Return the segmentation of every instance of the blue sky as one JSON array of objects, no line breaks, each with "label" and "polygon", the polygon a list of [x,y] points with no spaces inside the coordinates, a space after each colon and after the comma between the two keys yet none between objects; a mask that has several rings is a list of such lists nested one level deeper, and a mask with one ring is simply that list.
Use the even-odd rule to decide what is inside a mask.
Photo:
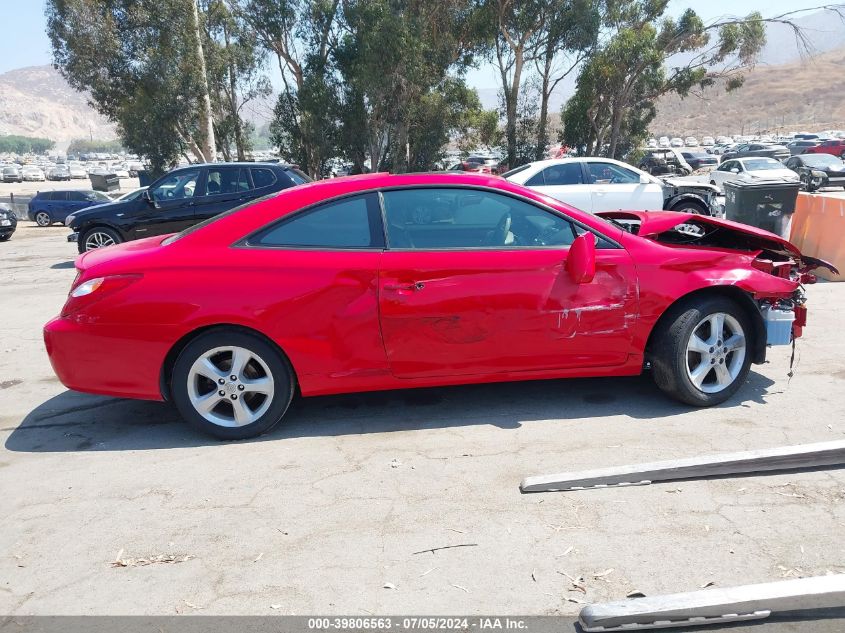
[{"label": "blue sky", "polygon": [[[44,0],[0,0],[0,15],[4,16],[5,24],[0,42],[0,72],[27,66],[49,64],[51,58],[49,40],[45,33]],[[744,14],[759,9],[766,17],[792,10],[813,7],[823,4],[825,0],[708,0],[704,1],[672,0],[670,4],[672,14],[678,14],[690,6],[707,20],[726,15]],[[478,88],[495,88],[495,76],[491,68],[482,68],[471,72],[469,79],[471,84]]]}]

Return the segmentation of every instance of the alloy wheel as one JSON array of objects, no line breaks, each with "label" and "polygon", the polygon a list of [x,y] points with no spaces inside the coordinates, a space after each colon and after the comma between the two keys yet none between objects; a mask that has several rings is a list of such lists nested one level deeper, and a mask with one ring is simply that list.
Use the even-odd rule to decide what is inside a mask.
[{"label": "alloy wheel", "polygon": [[686,347],[686,361],[687,375],[694,386],[701,391],[709,394],[718,393],[731,386],[742,371],[746,353],[746,337],[738,320],[729,314],[718,312],[707,316],[693,329]]},{"label": "alloy wheel", "polygon": [[192,407],[207,421],[222,427],[242,427],[256,422],[271,406],[274,395],[274,380],[270,368],[261,357],[246,348],[236,346],[215,347],[200,356],[193,364],[188,373],[188,394]]},{"label": "alloy wheel", "polygon": [[95,231],[87,235],[85,242],[85,250],[91,250],[116,244],[116,243],[112,236],[103,232]]},{"label": "alloy wheel", "polygon": [[49,226],[51,223],[50,217],[48,213],[42,211],[37,213],[35,217],[36,225],[44,227]]}]

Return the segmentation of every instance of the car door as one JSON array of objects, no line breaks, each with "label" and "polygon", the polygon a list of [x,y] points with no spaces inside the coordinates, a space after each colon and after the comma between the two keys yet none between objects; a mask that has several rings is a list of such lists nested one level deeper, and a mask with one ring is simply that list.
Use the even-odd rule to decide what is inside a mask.
[{"label": "car door", "polygon": [[149,187],[149,197],[127,218],[122,218],[131,239],[135,239],[180,231],[195,224],[195,198],[198,194],[198,187],[202,173],[202,168],[181,169],[166,175]]},{"label": "car door", "polygon": [[584,171],[580,162],[574,161],[549,166],[543,169],[526,181],[524,185],[572,206],[582,211],[593,212],[593,206],[591,186],[585,182]]},{"label": "car door", "polygon": [[635,271],[629,254],[616,244],[598,236],[596,275],[591,283],[574,284],[565,268],[569,246],[583,228],[556,212],[515,197],[496,192],[462,187],[392,189],[382,192],[389,247],[382,258],[379,280],[379,306],[381,329],[391,373],[400,378],[491,374],[594,366],[614,366],[625,362],[631,349],[630,318],[638,312]]},{"label": "car door", "polygon": [[663,186],[650,180],[646,183],[640,181],[640,173],[612,162],[596,160],[589,160],[585,163],[588,180],[591,184],[592,212],[623,210],[663,210],[664,197]]},{"label": "car door", "polygon": [[194,216],[196,221],[201,221],[222,213],[249,200],[251,196],[252,187],[249,179],[248,168],[243,168],[236,166],[214,166],[205,170],[205,176],[201,194],[194,197]]}]

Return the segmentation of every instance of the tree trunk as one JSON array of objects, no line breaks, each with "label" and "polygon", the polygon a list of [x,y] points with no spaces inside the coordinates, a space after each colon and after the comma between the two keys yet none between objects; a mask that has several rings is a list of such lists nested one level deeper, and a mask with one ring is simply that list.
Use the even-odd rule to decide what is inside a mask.
[{"label": "tree trunk", "polygon": [[230,106],[233,118],[235,143],[238,161],[246,161],[242,122],[239,113],[237,94],[237,71],[231,56],[230,45],[231,47],[228,29],[224,23],[223,28],[224,38],[228,61],[228,69],[230,88]]},{"label": "tree trunk", "polygon": [[541,160],[544,158],[546,147],[548,143],[548,107],[550,96],[549,84],[553,59],[552,52],[547,49],[542,77],[541,101],[537,137],[537,143],[535,151],[535,160]]},{"label": "tree trunk", "polygon": [[506,129],[508,166],[510,170],[516,167],[517,158],[516,154],[517,150],[516,143],[517,109],[521,79],[521,75],[524,61],[523,52],[521,47],[514,50],[514,71],[511,86],[504,85],[506,105]]},{"label": "tree trunk", "polygon": [[202,35],[199,18],[198,0],[190,0],[192,5],[192,26],[196,42],[196,52],[198,59],[198,68],[202,90],[201,105],[199,115],[200,122],[199,148],[205,161],[213,163],[216,159],[216,148],[211,101],[208,86],[207,71],[202,43]]}]

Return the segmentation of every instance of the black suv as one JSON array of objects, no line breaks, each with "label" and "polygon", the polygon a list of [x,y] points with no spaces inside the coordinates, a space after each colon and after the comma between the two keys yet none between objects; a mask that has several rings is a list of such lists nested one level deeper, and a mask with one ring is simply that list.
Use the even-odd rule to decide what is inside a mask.
[{"label": "black suv", "polygon": [[65,223],[74,231],[67,241],[76,241],[80,253],[96,248],[157,235],[178,232],[204,220],[252,200],[312,180],[294,166],[272,163],[213,163],[192,165],[174,170],[154,182],[136,199],[101,205],[69,215]]}]

